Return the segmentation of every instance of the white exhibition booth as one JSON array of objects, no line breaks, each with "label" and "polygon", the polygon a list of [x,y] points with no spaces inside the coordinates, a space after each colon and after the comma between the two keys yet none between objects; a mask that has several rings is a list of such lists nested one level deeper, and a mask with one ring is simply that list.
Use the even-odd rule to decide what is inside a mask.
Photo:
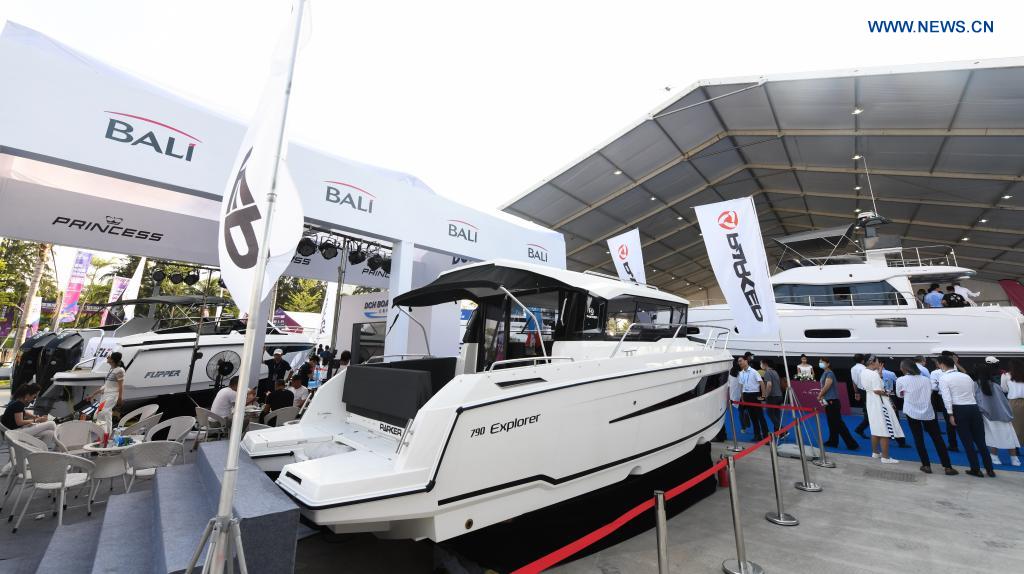
[{"label": "white exhibition booth", "polygon": [[[0,90],[0,236],[217,266],[217,234],[220,198],[246,127],[242,122],[228,118],[78,52],[34,30],[9,22],[0,35],[0,81],[8,89]],[[385,287],[394,296],[432,279],[437,272],[465,260],[507,258],[565,268],[565,245],[562,235],[529,223],[475,210],[438,195],[415,176],[366,165],[291,142],[287,156],[308,224],[320,230],[355,234],[392,243],[391,276],[351,269],[344,282]],[[344,253],[328,262],[317,253],[307,258],[298,257],[285,274],[337,282]],[[410,332],[409,319],[389,308],[387,322],[394,325],[386,343],[389,355],[409,352],[409,341],[423,338],[417,327]]]}]

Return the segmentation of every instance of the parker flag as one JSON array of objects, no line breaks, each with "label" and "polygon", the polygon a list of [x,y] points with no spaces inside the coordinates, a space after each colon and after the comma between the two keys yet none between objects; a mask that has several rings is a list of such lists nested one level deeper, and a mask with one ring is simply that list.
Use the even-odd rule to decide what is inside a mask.
[{"label": "parker flag", "polygon": [[67,286],[65,290],[55,325],[74,321],[79,308],[78,304],[80,296],[91,261],[92,253],[80,251],[76,255]]},{"label": "parker flag", "polygon": [[717,282],[722,290],[740,333],[744,335],[777,335],[779,329],[768,265],[753,198],[748,197],[700,206],[695,208],[704,241]]},{"label": "parker flag", "polygon": [[634,229],[608,240],[609,251],[612,258],[620,280],[643,285],[647,283],[642,254],[642,245],[638,229]]},{"label": "parker flag", "polygon": [[[259,105],[240,147],[223,197],[218,242],[221,276],[237,306],[243,313],[250,309],[250,297],[260,251],[265,249],[269,254],[260,300],[266,297],[293,257],[296,246],[302,236],[303,214],[299,196],[286,164],[287,138],[287,95],[290,88],[290,67],[293,44],[301,42],[300,30],[286,29],[274,50],[270,76],[264,87]],[[271,191],[276,193],[272,227],[273,233],[263,238],[268,212],[267,194]],[[299,8],[293,3],[293,11]]]}]

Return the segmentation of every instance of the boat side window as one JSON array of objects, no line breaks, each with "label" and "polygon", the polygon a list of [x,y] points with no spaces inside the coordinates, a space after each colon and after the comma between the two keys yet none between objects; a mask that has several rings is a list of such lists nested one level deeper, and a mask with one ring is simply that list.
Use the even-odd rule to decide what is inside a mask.
[{"label": "boat side window", "polygon": [[893,285],[885,281],[873,282],[829,285],[781,284],[773,286],[776,300],[780,303],[809,306],[857,306],[880,305],[906,305],[906,300]]},{"label": "boat side window", "polygon": [[605,334],[608,339],[619,339],[629,329],[631,324],[637,324],[630,332],[628,338],[632,340],[656,340],[666,337],[671,337],[676,329],[670,325],[686,322],[686,306],[632,296],[621,296],[607,302],[607,314]]}]

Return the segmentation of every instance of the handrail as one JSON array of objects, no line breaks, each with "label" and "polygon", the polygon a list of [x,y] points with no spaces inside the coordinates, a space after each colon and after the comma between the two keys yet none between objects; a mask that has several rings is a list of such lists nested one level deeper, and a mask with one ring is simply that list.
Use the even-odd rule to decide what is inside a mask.
[{"label": "handrail", "polygon": [[544,356],[540,357],[527,357],[502,360],[493,362],[488,368],[487,371],[493,371],[496,365],[505,365],[523,362],[531,362],[535,365],[539,361],[543,361],[552,362],[558,360],[563,361],[574,362],[574,358],[569,356]]},{"label": "handrail", "polygon": [[672,340],[676,339],[680,330],[687,325],[684,323],[638,323],[634,322],[629,324],[614,348],[609,358],[614,358],[626,338],[635,326],[658,328],[672,327],[676,328],[671,339]]},{"label": "handrail", "polygon": [[430,358],[433,356],[429,354],[389,354],[387,355],[376,355],[372,356],[366,360],[363,364],[380,362],[384,362],[383,359],[388,358],[400,357],[401,358],[409,357]]},{"label": "handrail", "polygon": [[534,324],[534,329],[537,335],[543,357],[547,357],[546,349],[544,345],[541,323],[533,312],[514,296],[508,289],[502,285],[498,288],[505,293],[508,297],[523,309],[524,313],[532,319]]},{"label": "handrail", "polygon": [[[692,323],[668,323],[664,324],[654,323],[631,323],[617,343],[609,358],[614,358],[622,345],[634,326],[648,326],[656,328],[673,327],[677,328],[669,340],[669,345],[678,338],[679,332],[685,328],[690,327],[717,329],[722,332],[703,341],[704,349],[716,349],[719,341],[721,341],[722,333],[725,333],[725,341],[723,345],[723,349],[728,349],[728,342],[732,332],[730,328],[714,325],[707,325]],[[684,338],[690,340],[689,335],[684,334]]]}]

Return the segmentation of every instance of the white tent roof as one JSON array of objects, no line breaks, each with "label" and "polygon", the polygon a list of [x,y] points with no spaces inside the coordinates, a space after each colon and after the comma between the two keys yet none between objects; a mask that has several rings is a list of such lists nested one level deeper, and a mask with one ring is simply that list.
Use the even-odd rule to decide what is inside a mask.
[{"label": "white tent roof", "polygon": [[[1024,57],[901,67],[724,79],[698,82],[609,140],[507,204],[503,209],[565,233],[568,269],[614,272],[605,239],[639,226],[649,281],[667,290],[690,294],[715,282],[691,207],[752,194],[766,237],[850,224],[857,209],[871,210],[864,162],[850,159],[857,153],[866,157],[879,212],[894,223],[882,232],[903,236],[905,247],[954,243],[959,264],[977,269],[980,278],[1020,278],[1024,273],[1024,241],[1019,224],[1024,205]],[[767,241],[771,257],[780,249]]]}]

